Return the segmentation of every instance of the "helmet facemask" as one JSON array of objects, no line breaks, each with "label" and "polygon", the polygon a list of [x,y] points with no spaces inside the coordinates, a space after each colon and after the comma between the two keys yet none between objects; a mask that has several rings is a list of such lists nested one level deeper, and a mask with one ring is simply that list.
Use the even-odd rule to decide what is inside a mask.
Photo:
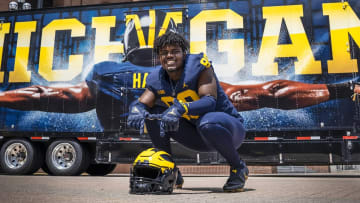
[{"label": "helmet facemask", "polygon": [[178,173],[178,169],[168,153],[158,150],[154,148],[151,148],[140,153],[134,162],[133,166],[130,172],[130,194],[151,194],[153,193],[158,194],[164,193],[168,194],[172,193],[173,189]]},{"label": "helmet facemask", "polygon": [[172,193],[173,189],[177,176],[178,168],[165,170],[162,174],[161,169],[153,167],[135,167],[131,169],[130,180],[130,194],[151,194]]}]

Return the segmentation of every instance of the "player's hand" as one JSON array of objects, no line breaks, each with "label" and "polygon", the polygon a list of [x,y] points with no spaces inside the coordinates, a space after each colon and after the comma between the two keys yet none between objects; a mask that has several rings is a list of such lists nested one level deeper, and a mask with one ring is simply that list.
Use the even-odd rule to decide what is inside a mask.
[{"label": "player's hand", "polygon": [[144,134],[144,125],[146,117],[150,114],[149,113],[146,109],[146,105],[142,103],[137,100],[135,100],[130,104],[129,111],[129,115],[127,121],[127,125],[136,129],[139,129],[141,135]]},{"label": "player's hand", "polygon": [[360,94],[360,83],[356,83],[354,89],[354,93],[359,94]]},{"label": "player's hand", "polygon": [[161,119],[160,128],[161,128],[166,132],[174,132],[178,131],[179,125],[179,120],[181,117],[186,111],[184,104],[180,103],[177,99],[174,99],[174,104],[168,108],[165,112],[163,112]]}]

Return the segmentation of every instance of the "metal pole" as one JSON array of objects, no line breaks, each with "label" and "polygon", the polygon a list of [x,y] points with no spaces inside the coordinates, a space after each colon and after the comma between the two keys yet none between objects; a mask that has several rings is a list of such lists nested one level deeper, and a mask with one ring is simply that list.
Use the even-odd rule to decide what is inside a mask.
[{"label": "metal pole", "polygon": [[39,9],[43,8],[43,1],[45,0],[37,0],[37,8]]}]

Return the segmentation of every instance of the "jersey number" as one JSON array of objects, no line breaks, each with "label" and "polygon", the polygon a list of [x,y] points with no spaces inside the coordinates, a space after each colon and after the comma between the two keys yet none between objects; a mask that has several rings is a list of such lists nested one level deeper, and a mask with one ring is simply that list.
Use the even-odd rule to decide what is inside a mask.
[{"label": "jersey number", "polygon": [[[176,98],[180,101],[185,102],[192,102],[200,99],[197,93],[194,91],[190,89],[188,89],[182,92],[178,93]],[[161,101],[165,103],[169,108],[173,103],[174,98],[170,96],[163,96],[165,97],[161,97]],[[182,116],[188,120],[193,119],[197,119],[200,117],[196,115],[184,115]]]},{"label": "jersey number", "polygon": [[203,58],[201,58],[200,63],[206,67],[206,68],[210,68],[211,66],[211,64],[208,60],[207,56],[204,54],[203,53]]}]

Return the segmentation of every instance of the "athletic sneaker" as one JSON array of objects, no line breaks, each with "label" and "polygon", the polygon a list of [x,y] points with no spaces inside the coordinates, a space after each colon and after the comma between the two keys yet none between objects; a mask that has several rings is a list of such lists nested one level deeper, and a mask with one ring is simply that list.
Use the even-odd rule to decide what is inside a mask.
[{"label": "athletic sneaker", "polygon": [[241,164],[243,165],[239,168],[235,168],[231,167],[230,170],[230,175],[227,181],[223,187],[223,190],[226,192],[240,192],[244,191],[244,189],[245,183],[248,177],[249,171],[245,163],[242,160]]},{"label": "athletic sneaker", "polygon": [[182,188],[184,181],[184,180],[180,171],[179,169],[178,174],[175,184],[175,189],[182,189]]}]

